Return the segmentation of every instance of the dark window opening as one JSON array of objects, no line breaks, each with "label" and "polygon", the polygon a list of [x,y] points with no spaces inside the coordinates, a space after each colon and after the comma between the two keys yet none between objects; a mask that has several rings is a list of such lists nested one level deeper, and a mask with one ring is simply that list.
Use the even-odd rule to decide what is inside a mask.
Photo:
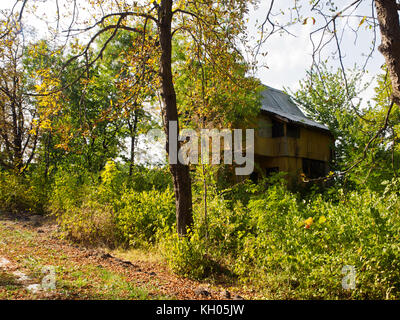
[{"label": "dark window opening", "polygon": [[266,176],[268,177],[275,173],[278,173],[279,171],[279,167],[269,167],[271,168],[266,168]]},{"label": "dark window opening", "polygon": [[302,161],[303,173],[304,173],[306,177],[313,179],[319,178],[325,176],[326,174],[325,166],[325,162],[324,161],[314,160],[303,158]]},{"label": "dark window opening", "polygon": [[287,136],[289,137],[296,138],[300,138],[300,128],[298,126],[291,124],[287,124]]},{"label": "dark window opening", "polygon": [[280,122],[273,120],[272,123],[272,137],[274,138],[279,137],[283,137],[284,135],[284,124],[281,122]]},{"label": "dark window opening", "polygon": [[258,181],[259,177],[258,172],[253,171],[250,175],[250,178],[252,182],[256,184]]}]

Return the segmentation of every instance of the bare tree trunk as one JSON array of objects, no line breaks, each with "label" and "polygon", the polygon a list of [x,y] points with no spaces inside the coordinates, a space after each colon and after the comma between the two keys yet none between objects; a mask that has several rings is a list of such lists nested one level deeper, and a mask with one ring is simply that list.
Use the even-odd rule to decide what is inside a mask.
[{"label": "bare tree trunk", "polygon": [[[172,72],[172,61],[171,57],[172,49],[172,35],[171,31],[172,17],[172,0],[162,0],[159,9],[159,34],[161,50],[160,66],[161,86],[161,98],[164,121],[164,129],[166,133],[167,141],[166,145],[167,153],[169,154],[170,137],[169,134],[169,125],[170,121],[177,121],[178,126],[177,135],[171,139],[177,139],[179,135],[179,127],[175,88],[174,88]],[[173,177],[175,197],[176,201],[176,209],[177,231],[180,236],[186,236],[187,229],[191,227],[193,223],[192,206],[192,197],[190,173],[188,165],[178,163],[176,164],[170,164],[170,170]]]},{"label": "bare tree trunk", "polygon": [[204,216],[205,220],[206,236],[207,241],[209,236],[208,223],[208,217],[207,198],[207,190],[206,171],[205,166],[203,163],[202,168],[203,180],[204,198],[203,196],[204,204]]},{"label": "bare tree trunk", "polygon": [[376,11],[381,33],[382,42],[378,49],[382,54],[384,56],[389,73],[393,91],[393,99],[396,104],[400,104],[400,28],[398,10],[398,6],[395,0],[375,0]]},{"label": "bare tree trunk", "polygon": [[44,173],[45,181],[48,181],[48,177],[50,164],[50,150],[51,146],[52,136],[51,132],[49,132],[46,138],[45,145],[45,166],[45,171]]},{"label": "bare tree trunk", "polygon": [[[17,115],[17,109],[16,102],[12,101],[11,104],[12,118],[12,122],[13,128],[12,126],[13,136],[13,165],[16,170],[17,168],[17,170],[19,174],[22,167],[23,167],[22,148],[22,140],[21,133],[22,129],[19,126]],[[16,99],[15,95],[14,95],[13,99]]]},{"label": "bare tree trunk", "polygon": [[134,113],[133,126],[130,121],[131,120],[128,120],[128,124],[130,132],[131,141],[130,154],[130,160],[129,173],[129,177],[131,177],[133,173],[133,172],[135,153],[136,136],[138,117],[138,110],[136,109]]}]

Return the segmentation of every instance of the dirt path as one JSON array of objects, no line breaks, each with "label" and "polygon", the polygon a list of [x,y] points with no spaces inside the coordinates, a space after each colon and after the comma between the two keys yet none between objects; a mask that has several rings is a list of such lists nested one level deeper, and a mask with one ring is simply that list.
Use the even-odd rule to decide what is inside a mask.
[{"label": "dirt path", "polygon": [[168,269],[165,264],[146,261],[131,261],[125,260],[100,250],[95,250],[72,244],[58,238],[56,225],[37,216],[29,217],[23,216],[10,218],[0,215],[0,299],[214,299],[227,299],[254,298],[254,293],[235,287],[230,287],[197,282],[174,275]]}]

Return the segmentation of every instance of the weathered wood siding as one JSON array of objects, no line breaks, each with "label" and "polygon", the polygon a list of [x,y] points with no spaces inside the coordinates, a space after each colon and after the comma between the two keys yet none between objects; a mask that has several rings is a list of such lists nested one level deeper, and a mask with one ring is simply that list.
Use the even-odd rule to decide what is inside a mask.
[{"label": "weathered wood siding", "polygon": [[331,135],[321,130],[311,128],[297,125],[300,132],[299,138],[287,137],[287,123],[283,121],[285,133],[283,137],[272,137],[272,117],[261,113],[253,127],[255,129],[255,160],[258,167],[264,171],[267,168],[279,167],[279,171],[287,171],[290,175],[295,176],[302,172],[302,158],[317,160],[328,163],[331,157],[331,148],[333,144],[333,139]]},{"label": "weathered wood siding", "polygon": [[[255,127],[255,154],[271,157],[296,157],[313,159],[323,161],[329,161],[331,154],[330,148],[333,141],[330,135],[320,130],[299,126],[300,132],[300,138],[295,138],[284,136],[285,137],[271,138],[273,137],[266,138],[264,134],[268,129],[264,128]],[[267,116],[262,115],[261,118],[264,123],[268,123]],[[285,127],[285,134],[286,132],[286,125]]]}]

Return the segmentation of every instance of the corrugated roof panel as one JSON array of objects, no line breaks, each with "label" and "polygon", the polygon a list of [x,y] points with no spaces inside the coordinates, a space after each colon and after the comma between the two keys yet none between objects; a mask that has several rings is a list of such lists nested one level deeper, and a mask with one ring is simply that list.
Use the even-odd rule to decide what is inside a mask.
[{"label": "corrugated roof panel", "polygon": [[308,126],[317,128],[329,131],[329,129],[325,126],[312,120],[307,118],[290,98],[287,94],[279,90],[266,86],[265,85],[266,89],[262,93],[262,104],[261,109],[278,115],[294,122],[301,123]]}]

